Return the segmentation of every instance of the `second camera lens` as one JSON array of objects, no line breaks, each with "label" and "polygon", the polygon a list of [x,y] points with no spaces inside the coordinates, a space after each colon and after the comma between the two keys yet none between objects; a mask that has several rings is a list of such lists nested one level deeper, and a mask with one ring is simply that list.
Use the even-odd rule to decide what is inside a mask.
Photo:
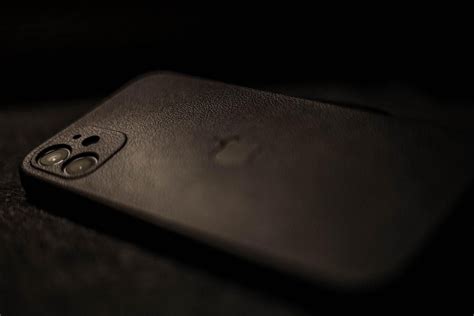
[{"label": "second camera lens", "polygon": [[72,175],[78,175],[86,172],[92,168],[98,163],[97,159],[93,156],[82,156],[77,158],[76,158],[71,161],[65,166],[64,170],[67,174]]}]

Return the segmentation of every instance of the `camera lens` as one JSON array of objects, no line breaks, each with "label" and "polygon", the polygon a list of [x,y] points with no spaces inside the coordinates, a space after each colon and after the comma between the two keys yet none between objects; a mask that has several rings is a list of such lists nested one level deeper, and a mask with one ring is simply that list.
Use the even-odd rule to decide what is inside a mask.
[{"label": "camera lens", "polygon": [[72,160],[72,161],[68,163],[64,169],[65,172],[70,175],[76,175],[81,174],[86,172],[92,168],[96,165],[98,161],[97,160],[94,156],[82,156]]},{"label": "camera lens", "polygon": [[50,166],[55,165],[60,163],[69,157],[70,153],[70,151],[66,148],[60,148],[45,153],[42,156],[38,161],[41,165],[46,166]]}]

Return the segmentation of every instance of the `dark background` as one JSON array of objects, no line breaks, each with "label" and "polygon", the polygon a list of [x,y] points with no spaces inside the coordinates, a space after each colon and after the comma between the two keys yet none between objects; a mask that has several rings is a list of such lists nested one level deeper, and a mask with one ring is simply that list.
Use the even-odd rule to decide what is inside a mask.
[{"label": "dark background", "polygon": [[104,96],[134,76],[157,69],[168,69],[248,86],[296,83],[356,83],[376,89],[392,84],[400,84],[423,94],[433,94],[448,103],[467,101],[472,97],[471,90],[473,63],[469,39],[471,23],[462,13],[462,7],[455,13],[444,7],[441,12],[426,11],[422,14],[414,8],[395,7],[377,11],[375,7],[360,7],[329,8],[319,5],[309,8],[295,8],[291,6],[261,8],[232,4],[215,7],[164,6],[156,7],[119,7],[82,5],[69,10],[51,9],[33,9],[26,3],[22,8],[2,8],[0,22],[2,83],[1,96],[11,101],[73,98],[93,95]]},{"label": "dark background", "polygon": [[[27,152],[95,106],[105,97],[136,76],[150,71],[170,70],[299,97],[329,101],[365,110],[431,122],[440,126],[472,134],[473,103],[472,74],[473,67],[469,18],[443,7],[441,12],[433,12],[431,7],[416,11],[410,7],[350,7],[327,8],[321,5],[310,8],[293,8],[290,4],[276,9],[229,3],[211,8],[171,5],[151,8],[82,6],[67,10],[34,8],[27,4],[20,8],[1,8],[0,18],[0,314],[105,314],[179,314],[274,315],[309,314],[322,307],[340,308],[343,300],[351,307],[369,303],[373,299],[391,306],[404,302],[429,303],[463,299],[462,285],[470,282],[464,250],[472,228],[464,216],[454,216],[403,277],[385,288],[371,293],[325,294],[319,288],[291,286],[285,292],[286,281],[279,283],[276,276],[251,282],[235,280],[225,268],[219,274],[164,253],[148,251],[141,246],[53,215],[32,205],[26,198],[19,182],[17,166]],[[270,287],[282,288],[274,293]]]}]

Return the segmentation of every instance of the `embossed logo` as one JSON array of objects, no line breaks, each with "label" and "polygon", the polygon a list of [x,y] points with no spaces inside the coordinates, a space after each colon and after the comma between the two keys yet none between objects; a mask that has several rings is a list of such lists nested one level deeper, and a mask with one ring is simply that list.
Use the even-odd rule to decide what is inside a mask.
[{"label": "embossed logo", "polygon": [[229,167],[242,165],[252,159],[258,149],[258,145],[247,141],[242,139],[238,136],[233,136],[223,139],[219,139],[219,148],[215,156],[215,161],[219,164],[223,166]]}]

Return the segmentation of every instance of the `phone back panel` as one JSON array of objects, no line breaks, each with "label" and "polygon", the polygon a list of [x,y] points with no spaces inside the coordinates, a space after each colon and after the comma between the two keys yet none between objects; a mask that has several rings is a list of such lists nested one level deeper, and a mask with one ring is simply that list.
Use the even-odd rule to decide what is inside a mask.
[{"label": "phone back panel", "polygon": [[[424,123],[359,111],[337,106],[267,93],[170,73],[157,73],[133,82],[81,119],[40,146],[26,157],[22,165],[23,173],[140,218],[205,242],[213,246],[314,279],[335,284],[360,284],[382,280],[398,271],[448,213],[471,181],[473,152],[467,135]],[[30,162],[39,150],[57,142],[61,135],[80,132],[95,127],[123,133],[126,137],[125,145],[93,173],[76,179],[61,178],[34,168]]]}]

